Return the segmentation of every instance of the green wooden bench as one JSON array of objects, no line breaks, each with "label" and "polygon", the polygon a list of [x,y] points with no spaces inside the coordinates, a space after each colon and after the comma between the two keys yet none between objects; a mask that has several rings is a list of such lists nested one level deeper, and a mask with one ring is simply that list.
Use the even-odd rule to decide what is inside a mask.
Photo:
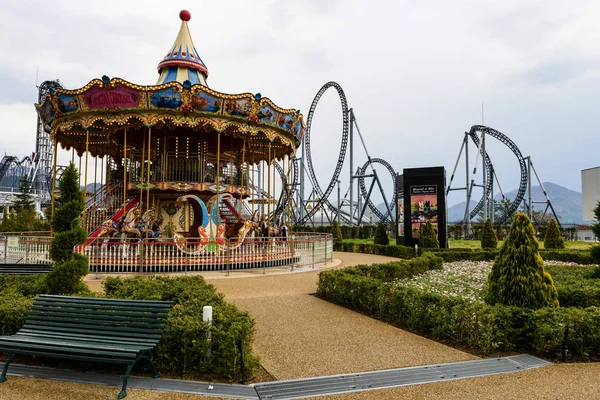
[{"label": "green wooden bench", "polygon": [[0,350],[8,354],[0,379],[0,383],[6,381],[6,372],[15,354],[35,355],[47,357],[122,364],[127,365],[123,381],[122,389],[118,396],[119,400],[126,396],[127,381],[133,366],[137,361],[144,359],[148,361],[153,371],[153,378],[159,377],[153,362],[153,349],[161,338],[170,306],[169,302],[41,295],[34,301],[24,326],[16,334],[9,336],[0,336]]}]

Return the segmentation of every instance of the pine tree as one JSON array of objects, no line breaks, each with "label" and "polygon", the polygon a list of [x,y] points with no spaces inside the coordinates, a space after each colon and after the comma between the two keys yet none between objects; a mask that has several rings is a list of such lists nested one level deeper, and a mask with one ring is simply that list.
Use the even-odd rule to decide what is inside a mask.
[{"label": "pine tree", "polygon": [[35,203],[32,196],[31,191],[31,184],[26,173],[19,181],[19,192],[14,196],[17,198],[14,202],[13,205],[16,211],[18,215],[22,210],[28,210],[35,211]]},{"label": "pine tree", "polygon": [[51,222],[55,235],[51,243],[49,254],[56,263],[51,272],[46,275],[46,282],[51,293],[60,295],[77,293],[85,290],[85,285],[81,282],[81,278],[86,275],[89,269],[87,258],[83,255],[75,253],[74,247],[84,243],[87,237],[85,229],[80,226],[80,216],[84,209],[84,198],[78,182],[78,174],[73,163],[63,171],[59,184],[61,200],[61,206],[56,209],[55,214]]},{"label": "pine tree", "polygon": [[548,224],[546,228],[546,232],[544,240],[544,247],[547,249],[565,249],[565,243],[556,221],[553,218]]},{"label": "pine tree", "polygon": [[543,307],[559,307],[558,295],[551,276],[544,268],[544,263],[539,253],[539,245],[535,237],[533,227],[527,215],[518,212],[514,217],[510,232],[494,263],[488,279],[488,292],[485,300],[490,304],[497,303],[535,309]]},{"label": "pine tree", "polygon": [[498,240],[492,224],[490,219],[488,218],[484,224],[482,240],[481,241],[481,247],[485,249],[496,249],[497,247]]},{"label": "pine tree", "polygon": [[389,239],[387,234],[386,225],[383,223],[379,223],[377,226],[376,231],[374,237],[374,243],[377,244],[384,245],[388,245],[389,243]]},{"label": "pine tree", "polygon": [[15,232],[15,217],[14,210],[9,211],[9,207],[5,205],[3,212],[2,222],[0,224],[0,232]]},{"label": "pine tree", "polygon": [[432,224],[429,220],[422,226],[422,230],[421,237],[419,243],[420,247],[425,248],[439,248],[440,246],[439,240]]}]

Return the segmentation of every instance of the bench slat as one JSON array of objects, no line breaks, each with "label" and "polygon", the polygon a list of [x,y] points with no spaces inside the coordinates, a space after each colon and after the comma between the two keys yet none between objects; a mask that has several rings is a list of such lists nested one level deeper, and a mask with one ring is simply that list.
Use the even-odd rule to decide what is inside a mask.
[{"label": "bench slat", "polygon": [[[132,331],[112,330],[110,331],[106,330],[102,330],[92,327],[82,327],[78,328],[72,327],[66,327],[59,325],[53,326],[49,326],[46,324],[39,325],[26,323],[25,328],[34,330],[39,329],[46,329],[51,328],[57,332],[62,332],[74,334],[83,334],[81,335],[92,334],[107,337],[117,336],[118,337],[127,337],[132,336],[135,334],[141,334],[137,331],[131,332]],[[143,336],[148,339],[156,339],[157,343],[163,332],[154,330],[143,334]]]},{"label": "bench slat", "polygon": [[138,352],[150,349],[152,346],[145,345],[143,346],[138,346],[130,344],[118,344],[106,342],[98,342],[88,341],[81,339],[70,339],[43,337],[32,337],[32,336],[16,334],[8,337],[1,338],[0,343],[7,345],[7,342],[22,343],[29,343],[41,345],[46,345],[51,347],[58,346],[63,346],[72,349],[97,350],[104,351],[131,352],[137,354]]},{"label": "bench slat", "polygon": [[84,340],[92,342],[118,344],[123,344],[127,345],[129,344],[148,347],[152,347],[156,345],[157,341],[155,340],[146,340],[138,338],[121,338],[90,335],[78,335],[64,334],[48,331],[30,331],[26,329],[21,329],[18,333],[18,335],[37,337],[42,337],[69,340]]},{"label": "bench slat", "polygon": [[[31,307],[30,315],[42,312],[46,313],[51,312],[58,312],[64,314],[98,315],[100,310],[101,309],[79,309],[55,308],[40,306],[35,304]],[[168,314],[167,312],[156,312],[122,311],[108,311],[101,314],[105,315],[125,318],[138,317],[150,319],[166,319]]]},{"label": "bench slat", "polygon": [[65,296],[41,295],[36,300],[36,302],[59,303],[74,303],[79,305],[83,304],[106,305],[137,306],[148,308],[150,306],[161,309],[166,309],[170,308],[170,304],[163,301],[156,300],[129,300],[119,299],[103,298],[83,297]]},{"label": "bench slat", "polygon": [[95,323],[94,324],[83,321],[78,324],[76,319],[72,322],[55,322],[51,320],[47,320],[41,321],[33,319],[27,319],[24,325],[31,326],[35,325],[70,329],[70,328],[81,329],[96,329],[100,331],[113,332],[124,332],[143,334],[152,334],[158,330],[154,328],[131,328],[123,326],[114,326]]},{"label": "bench slat", "polygon": [[92,315],[84,316],[73,316],[56,313],[48,313],[47,315],[41,314],[36,314],[28,316],[28,321],[36,321],[41,322],[45,321],[52,322],[77,323],[81,325],[116,326],[125,326],[133,328],[137,327],[142,328],[147,328],[152,329],[159,328],[164,324],[160,321],[144,320],[135,319],[131,320],[121,319],[122,318],[117,319],[106,316],[96,316]]},{"label": "bench slat", "polygon": [[153,308],[139,306],[135,307],[129,307],[114,305],[107,305],[95,304],[85,303],[87,304],[65,303],[62,307],[58,307],[56,303],[52,303],[34,302],[34,305],[39,306],[46,304],[46,309],[60,308],[69,309],[109,310],[122,312],[123,311],[129,311],[138,312],[145,311],[150,314],[155,313],[159,315],[168,313],[168,309],[163,308],[151,307]]},{"label": "bench slat", "polygon": [[[40,356],[54,358],[58,358],[75,360],[88,361],[111,363],[124,364],[131,364],[133,359],[123,359],[106,357],[94,356],[88,356],[72,354],[67,354],[56,352],[50,352],[38,350],[19,349],[18,354]],[[0,351],[10,351],[8,350],[4,350],[0,348]]]},{"label": "bench slat", "polygon": [[26,349],[34,349],[47,352],[54,351],[70,354],[79,354],[91,356],[98,356],[113,357],[119,359],[135,359],[139,352],[122,350],[123,351],[115,351],[75,348],[67,346],[66,343],[60,344],[42,344],[27,342],[21,342],[14,340],[0,340],[0,350],[9,352],[13,351],[21,353],[21,350]]}]

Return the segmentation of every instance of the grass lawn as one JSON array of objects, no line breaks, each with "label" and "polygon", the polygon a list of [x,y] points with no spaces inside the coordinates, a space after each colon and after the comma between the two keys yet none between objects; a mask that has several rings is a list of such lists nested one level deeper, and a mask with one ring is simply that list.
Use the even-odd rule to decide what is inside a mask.
[{"label": "grass lawn", "polygon": [[[465,240],[449,239],[449,248],[467,248],[472,249],[477,248],[481,248],[481,242],[478,240]],[[577,250],[587,250],[591,248],[595,243],[594,242],[578,241],[565,241],[566,249]],[[370,239],[344,239],[344,242],[370,244],[374,243],[371,237]],[[544,249],[544,245],[543,241],[539,241],[540,248]],[[389,238],[391,244],[395,244],[395,238]],[[504,241],[498,241],[498,248],[500,248]]]}]

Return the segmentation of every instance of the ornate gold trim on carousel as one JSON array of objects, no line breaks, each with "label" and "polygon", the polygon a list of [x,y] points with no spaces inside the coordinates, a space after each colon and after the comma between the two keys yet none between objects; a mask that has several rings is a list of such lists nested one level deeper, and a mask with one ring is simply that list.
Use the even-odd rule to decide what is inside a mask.
[{"label": "ornate gold trim on carousel", "polygon": [[217,193],[229,193],[237,197],[239,196],[244,197],[250,196],[250,191],[248,187],[233,185],[220,185],[219,189],[215,183],[201,183],[179,182],[156,182],[152,183],[128,182],[127,185],[128,190],[140,189],[147,190],[145,189],[163,191],[188,192],[195,191]]},{"label": "ornate gold trim on carousel", "polygon": [[219,132],[224,132],[227,128],[236,127],[246,135],[254,136],[262,132],[271,141],[278,137],[284,144],[297,146],[306,127],[302,115],[297,110],[280,108],[269,99],[257,94],[244,93],[232,95],[218,92],[202,85],[184,85],[178,82],[170,82],[162,85],[140,86],[118,78],[103,77],[103,79],[94,79],[85,86],[76,90],[59,89],[44,96],[36,108],[43,121],[50,126],[52,136],[73,129],[77,124],[83,129],[92,128],[96,122],[101,122],[105,125],[114,125],[121,126],[136,120],[145,126],[154,126],[162,122],[169,122],[177,126],[197,127],[201,124],[209,124]]}]

